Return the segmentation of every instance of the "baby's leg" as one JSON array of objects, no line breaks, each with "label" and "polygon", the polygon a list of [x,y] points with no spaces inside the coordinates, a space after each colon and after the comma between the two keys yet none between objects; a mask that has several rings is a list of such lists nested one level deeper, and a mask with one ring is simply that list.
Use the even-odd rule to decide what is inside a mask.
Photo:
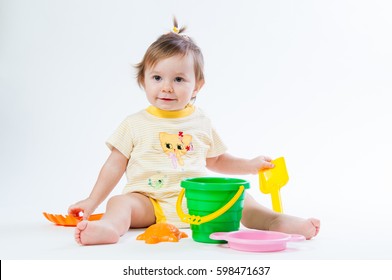
[{"label": "baby's leg", "polygon": [[137,228],[149,226],[155,222],[155,218],[154,209],[149,199],[144,195],[137,193],[130,193],[112,197],[107,204],[105,213],[101,220],[95,221],[81,221],[76,227],[74,236],[77,243],[84,245],[107,244],[117,243],[119,239],[130,227]]},{"label": "baby's leg", "polygon": [[320,226],[320,220],[313,218],[305,219],[288,215],[275,212],[257,203],[248,193],[245,199],[243,212],[243,216],[241,221],[243,225],[249,228],[263,230],[267,230],[283,232],[291,234],[299,234],[304,235],[308,239],[310,239],[318,234]]}]

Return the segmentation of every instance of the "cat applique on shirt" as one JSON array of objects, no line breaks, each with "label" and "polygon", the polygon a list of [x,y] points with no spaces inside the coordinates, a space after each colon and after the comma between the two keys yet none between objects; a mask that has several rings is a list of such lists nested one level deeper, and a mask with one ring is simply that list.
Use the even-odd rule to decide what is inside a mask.
[{"label": "cat applique on shirt", "polygon": [[159,136],[161,145],[163,151],[171,160],[172,165],[175,170],[179,166],[183,166],[184,162],[182,157],[188,152],[193,150],[192,137],[191,135],[185,134],[181,131],[176,134],[171,134],[164,132],[160,132]]}]

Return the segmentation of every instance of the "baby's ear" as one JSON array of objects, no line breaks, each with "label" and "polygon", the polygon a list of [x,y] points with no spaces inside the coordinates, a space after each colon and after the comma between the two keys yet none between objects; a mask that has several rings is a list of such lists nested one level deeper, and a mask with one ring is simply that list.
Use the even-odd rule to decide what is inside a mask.
[{"label": "baby's ear", "polygon": [[193,92],[192,97],[195,97],[197,94],[201,89],[204,85],[205,81],[203,80],[205,79],[201,80],[197,82],[196,83],[195,88]]}]

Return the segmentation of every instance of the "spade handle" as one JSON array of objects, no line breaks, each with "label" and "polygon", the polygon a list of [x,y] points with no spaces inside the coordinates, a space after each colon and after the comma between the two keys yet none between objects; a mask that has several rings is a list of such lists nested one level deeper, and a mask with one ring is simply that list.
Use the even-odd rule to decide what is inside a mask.
[{"label": "spade handle", "polygon": [[280,193],[279,189],[278,189],[271,191],[271,193],[272,207],[274,211],[279,213],[283,213],[283,210],[281,201],[280,197]]}]

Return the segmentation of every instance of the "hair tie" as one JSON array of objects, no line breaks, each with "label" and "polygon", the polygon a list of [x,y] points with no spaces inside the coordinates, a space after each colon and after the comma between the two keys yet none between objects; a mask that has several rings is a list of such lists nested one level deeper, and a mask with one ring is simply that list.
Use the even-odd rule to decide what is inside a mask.
[{"label": "hair tie", "polygon": [[175,34],[179,34],[179,30],[175,25],[172,29],[172,30]]}]

